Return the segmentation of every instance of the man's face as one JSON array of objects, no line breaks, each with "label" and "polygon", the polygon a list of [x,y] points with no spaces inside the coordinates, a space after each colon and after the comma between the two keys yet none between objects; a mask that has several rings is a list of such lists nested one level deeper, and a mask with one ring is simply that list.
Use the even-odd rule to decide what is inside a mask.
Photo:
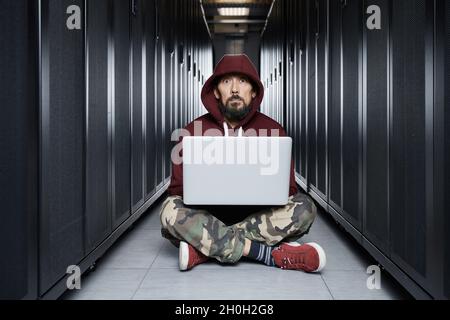
[{"label": "man's face", "polygon": [[253,89],[252,85],[248,78],[244,75],[238,74],[230,74],[222,77],[214,91],[214,96],[218,99],[221,110],[228,119],[238,121],[244,118],[249,113],[251,101],[256,97],[256,93]]}]

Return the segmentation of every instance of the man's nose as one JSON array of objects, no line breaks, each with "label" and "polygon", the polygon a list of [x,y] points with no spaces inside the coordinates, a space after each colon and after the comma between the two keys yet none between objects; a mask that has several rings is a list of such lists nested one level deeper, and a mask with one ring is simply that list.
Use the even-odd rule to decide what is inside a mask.
[{"label": "man's nose", "polygon": [[232,94],[236,94],[240,92],[239,91],[238,84],[236,80],[233,80],[232,85],[232,89],[231,87],[232,93]]}]

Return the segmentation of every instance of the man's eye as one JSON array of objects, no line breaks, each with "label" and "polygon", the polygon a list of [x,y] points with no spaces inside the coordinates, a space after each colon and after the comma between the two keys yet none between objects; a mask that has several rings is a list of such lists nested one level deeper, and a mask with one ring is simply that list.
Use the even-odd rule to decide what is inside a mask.
[{"label": "man's eye", "polygon": [[226,84],[230,83],[229,82],[229,80],[227,79],[222,81]]},{"label": "man's eye", "polygon": [[242,83],[246,83],[247,82],[246,79],[241,79],[240,82]]}]

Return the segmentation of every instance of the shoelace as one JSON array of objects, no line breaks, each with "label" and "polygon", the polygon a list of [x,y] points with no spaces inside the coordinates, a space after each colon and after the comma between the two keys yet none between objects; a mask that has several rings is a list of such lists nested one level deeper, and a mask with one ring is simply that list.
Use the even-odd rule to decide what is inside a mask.
[{"label": "shoelace", "polygon": [[282,260],[282,269],[285,269],[291,266],[295,268],[299,267],[304,269],[305,265],[305,257],[304,253],[296,253],[294,254],[290,253],[286,253],[286,258],[285,256]]}]

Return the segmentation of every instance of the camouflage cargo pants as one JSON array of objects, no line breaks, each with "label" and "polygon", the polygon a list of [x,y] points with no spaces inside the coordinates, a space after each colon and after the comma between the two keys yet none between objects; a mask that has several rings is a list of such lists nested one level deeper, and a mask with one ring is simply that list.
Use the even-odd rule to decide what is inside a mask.
[{"label": "camouflage cargo pants", "polygon": [[205,210],[199,210],[185,205],[181,196],[170,196],[163,202],[160,214],[162,229],[162,235],[176,245],[182,240],[188,243],[207,256],[214,258],[223,263],[236,263],[242,256],[245,238],[271,246],[275,245],[282,241],[293,241],[298,239],[308,232],[315,218],[317,209],[314,203],[308,195],[299,192],[295,195],[289,197],[288,205],[282,206],[276,206],[252,214],[242,221],[230,226],[226,225],[212,214]]}]

